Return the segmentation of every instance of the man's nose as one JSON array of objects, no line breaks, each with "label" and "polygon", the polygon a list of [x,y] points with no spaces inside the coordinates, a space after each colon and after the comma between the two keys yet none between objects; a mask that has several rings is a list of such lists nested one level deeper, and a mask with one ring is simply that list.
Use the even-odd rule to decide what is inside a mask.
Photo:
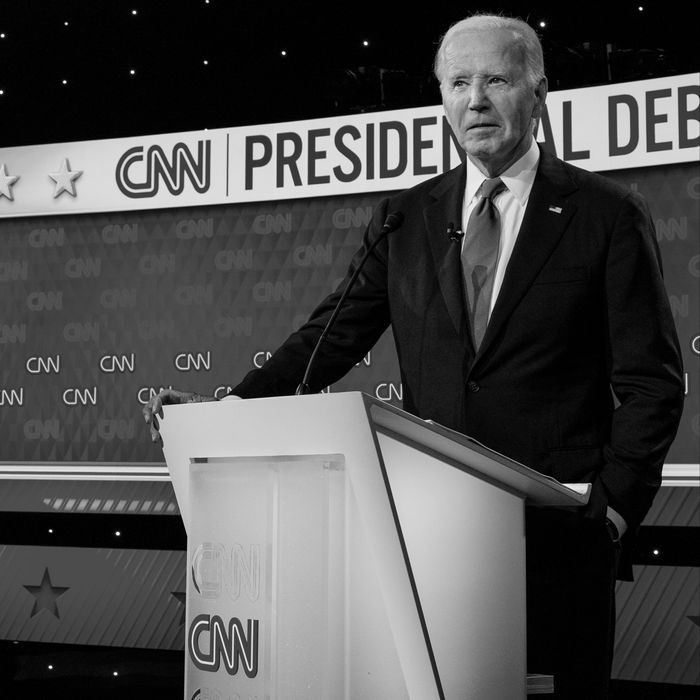
[{"label": "man's nose", "polygon": [[475,81],[469,86],[468,103],[469,109],[478,110],[476,111],[482,110],[488,106],[488,98],[483,84],[479,81]]}]

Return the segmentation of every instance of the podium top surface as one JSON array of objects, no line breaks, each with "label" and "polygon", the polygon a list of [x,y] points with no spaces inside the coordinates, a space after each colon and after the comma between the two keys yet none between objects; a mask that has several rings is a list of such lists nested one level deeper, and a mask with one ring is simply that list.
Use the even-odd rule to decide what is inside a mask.
[{"label": "podium top surface", "polygon": [[421,419],[380,400],[359,392],[221,401],[165,406],[160,428],[164,441],[163,449],[185,524],[188,520],[189,464],[204,459],[240,457],[272,457],[302,455],[343,454],[354,460],[382,459],[378,438],[382,434],[407,444],[412,448],[438,458],[455,468],[523,498],[527,504],[538,506],[577,507],[587,503],[590,484],[565,485],[492,450],[463,434]]},{"label": "podium top surface", "polygon": [[376,430],[394,435],[401,439],[410,441],[417,447],[431,452],[450,462],[456,467],[472,473],[477,473],[483,478],[524,495],[528,504],[547,506],[574,507],[585,505],[588,501],[591,485],[587,483],[573,484],[564,484],[489,448],[469,436],[436,423],[424,420],[374,397],[362,394]]}]

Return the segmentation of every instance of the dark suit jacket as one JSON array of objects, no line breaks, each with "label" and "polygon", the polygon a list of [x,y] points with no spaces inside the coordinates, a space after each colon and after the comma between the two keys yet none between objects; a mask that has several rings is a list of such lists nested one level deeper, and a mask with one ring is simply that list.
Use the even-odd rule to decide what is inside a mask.
[{"label": "dark suit jacket", "polygon": [[[405,222],[381,243],[366,265],[318,359],[310,387],[316,391],[336,381],[367,353],[388,325],[392,327],[399,358],[405,410],[467,434],[490,447],[563,482],[594,482],[589,514],[602,518],[608,503],[634,528],[643,518],[660,483],[662,465],[677,428],[683,400],[682,370],[678,343],[661,275],[661,264],[652,221],[641,197],[598,175],[575,168],[543,151],[522,226],[482,345],[475,355],[467,323],[458,245],[445,234],[450,222],[460,223],[466,169],[464,165],[381,202],[350,270],[375,237],[389,212],[402,211]],[[342,284],[259,370],[252,371],[232,392],[243,397],[294,394],[312,349],[342,290]]]}]

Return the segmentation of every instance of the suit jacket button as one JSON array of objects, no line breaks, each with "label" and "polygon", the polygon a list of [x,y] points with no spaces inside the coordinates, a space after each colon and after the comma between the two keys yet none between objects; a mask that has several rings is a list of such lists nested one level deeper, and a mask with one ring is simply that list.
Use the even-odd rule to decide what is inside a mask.
[{"label": "suit jacket button", "polygon": [[480,390],[480,386],[475,382],[471,380],[468,384],[468,386],[469,390],[474,393],[478,392]]}]

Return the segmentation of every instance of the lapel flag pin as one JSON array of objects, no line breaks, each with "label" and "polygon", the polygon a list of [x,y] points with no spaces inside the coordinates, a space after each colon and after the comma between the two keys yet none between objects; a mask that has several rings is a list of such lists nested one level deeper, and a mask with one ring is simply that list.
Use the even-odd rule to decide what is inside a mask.
[{"label": "lapel flag pin", "polygon": [[557,206],[551,205],[549,207],[549,211],[559,214],[562,212],[562,208]]}]

